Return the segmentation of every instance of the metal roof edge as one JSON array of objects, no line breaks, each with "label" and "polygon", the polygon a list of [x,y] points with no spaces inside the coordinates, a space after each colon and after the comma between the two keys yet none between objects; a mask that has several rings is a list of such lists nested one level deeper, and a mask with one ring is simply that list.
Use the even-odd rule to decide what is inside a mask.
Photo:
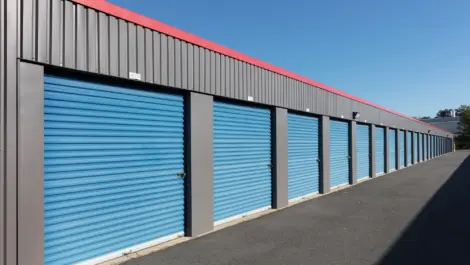
[{"label": "metal roof edge", "polygon": [[449,132],[443,129],[386,108],[365,100],[332,87],[302,76],[293,72],[289,71],[234,50],[215,43],[158,21],[103,0],[71,0],[71,1],[122,19],[147,28],[166,34],[179,39],[225,55],[282,75],[286,76],[305,83],[333,93],[382,110],[402,117],[425,125],[432,128],[447,132]]}]

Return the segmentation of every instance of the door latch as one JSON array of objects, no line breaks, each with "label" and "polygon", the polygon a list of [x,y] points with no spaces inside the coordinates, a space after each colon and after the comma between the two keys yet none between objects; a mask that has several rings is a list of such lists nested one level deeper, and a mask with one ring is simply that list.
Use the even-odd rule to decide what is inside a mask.
[{"label": "door latch", "polygon": [[177,176],[181,178],[185,178],[186,174],[185,172],[180,172],[176,174],[178,175]]},{"label": "door latch", "polygon": [[273,163],[272,165],[271,163],[267,165],[269,168],[273,168]]}]

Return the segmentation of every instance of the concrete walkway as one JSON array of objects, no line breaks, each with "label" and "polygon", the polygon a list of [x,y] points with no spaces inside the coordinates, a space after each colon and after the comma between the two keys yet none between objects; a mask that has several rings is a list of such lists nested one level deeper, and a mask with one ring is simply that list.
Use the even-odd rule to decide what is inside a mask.
[{"label": "concrete walkway", "polygon": [[449,264],[470,264],[468,246],[470,246],[470,151],[460,151],[360,184],[356,186],[315,199],[251,221],[245,222],[146,256],[128,261],[127,265],[223,265],[240,264],[295,265],[299,264],[326,265],[360,265]]}]

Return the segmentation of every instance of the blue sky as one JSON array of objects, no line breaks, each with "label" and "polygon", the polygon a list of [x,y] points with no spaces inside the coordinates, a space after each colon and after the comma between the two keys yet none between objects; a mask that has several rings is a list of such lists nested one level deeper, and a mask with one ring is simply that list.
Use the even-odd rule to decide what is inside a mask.
[{"label": "blue sky", "polygon": [[212,0],[162,0],[158,1],[142,0],[107,0],[113,3],[220,44],[334,87],[386,107],[411,116],[434,116],[439,109],[457,107],[463,104],[470,104],[470,1],[464,0],[379,0],[332,0],[328,1],[310,0],[240,0],[234,1]]}]

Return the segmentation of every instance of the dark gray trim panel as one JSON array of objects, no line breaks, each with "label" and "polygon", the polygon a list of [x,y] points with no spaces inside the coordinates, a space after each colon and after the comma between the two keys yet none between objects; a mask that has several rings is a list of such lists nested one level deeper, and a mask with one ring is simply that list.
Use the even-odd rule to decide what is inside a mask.
[{"label": "dark gray trim panel", "polygon": [[330,118],[327,116],[320,116],[320,128],[321,132],[320,139],[320,169],[320,193],[325,194],[330,192],[330,143],[329,145],[330,139]]},{"label": "dark gray trim panel", "polygon": [[1,32],[0,37],[1,46],[0,50],[1,64],[1,93],[0,97],[2,110],[2,130],[0,133],[4,135],[2,149],[2,159],[1,175],[3,188],[0,192],[3,196],[1,201],[2,205],[0,221],[2,230],[1,235],[1,241],[0,264],[5,265],[17,265],[17,67],[18,47],[17,40],[20,35],[17,26],[20,1],[9,0],[7,1],[0,1]]},{"label": "dark gray trim panel", "polygon": [[399,170],[401,168],[400,163],[400,153],[401,139],[400,130],[398,129],[396,129],[396,169]]},{"label": "dark gray trim panel", "polygon": [[288,156],[287,135],[288,131],[287,126],[287,110],[282,108],[275,108],[273,118],[274,135],[273,136],[273,151],[274,149],[273,158],[274,169],[273,174],[273,208],[279,209],[288,206]]},{"label": "dark gray trim panel", "polygon": [[389,127],[385,127],[385,135],[384,139],[385,143],[385,151],[384,149],[385,155],[384,161],[385,163],[385,172],[383,173],[390,173],[390,155],[389,150],[390,146],[389,139],[390,135],[389,134]]},{"label": "dark gray trim panel", "polygon": [[40,264],[44,259],[44,144],[44,71],[43,66],[20,62],[18,76],[18,172],[18,265]]},{"label": "dark gray trim panel", "polygon": [[190,92],[186,104],[186,144],[187,150],[186,159],[186,166],[188,170],[187,186],[186,191],[187,212],[186,233],[189,236],[197,236],[209,232],[213,230],[213,130],[213,96]]},{"label": "dark gray trim panel", "polygon": [[356,184],[357,182],[357,167],[356,146],[356,142],[357,138],[356,133],[357,125],[355,121],[351,121],[349,127],[350,125],[349,135],[350,143],[350,147],[349,156],[351,157],[349,165],[350,169],[350,184]]},{"label": "dark gray trim panel", "polygon": [[375,145],[375,141],[376,135],[375,137],[376,130],[376,126],[372,125],[371,127],[370,125],[370,137],[371,141],[370,142],[370,177],[372,178],[376,177],[376,164],[375,154],[376,150]]}]

